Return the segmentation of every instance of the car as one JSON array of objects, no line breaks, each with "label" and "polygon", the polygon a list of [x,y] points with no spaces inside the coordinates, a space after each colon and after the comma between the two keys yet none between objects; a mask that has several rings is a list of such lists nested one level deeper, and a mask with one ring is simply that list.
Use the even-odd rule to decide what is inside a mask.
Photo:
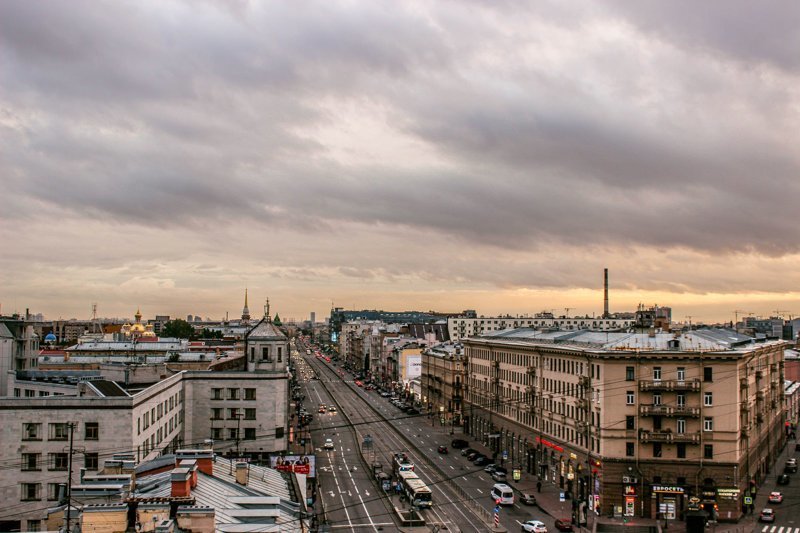
[{"label": "car", "polygon": [[786,474],[782,474],[777,477],[777,484],[780,485],[788,485],[790,481],[790,476]]},{"label": "car", "polygon": [[334,449],[334,444],[332,439],[329,438],[325,440],[323,447],[323,448],[327,450],[331,450]]},{"label": "car", "polygon": [[390,396],[389,392],[383,391],[381,393],[380,391],[380,396],[386,398]]},{"label": "car", "polygon": [[784,469],[784,473],[796,473],[798,469],[798,466],[797,461],[795,458],[791,458],[786,461]]},{"label": "car", "polygon": [[494,481],[501,482],[505,482],[507,479],[507,475],[505,472],[495,471],[491,474],[491,476]]},{"label": "car", "polygon": [[481,456],[479,457],[472,462],[476,466],[483,466],[489,463],[490,461],[491,460],[487,457],[485,456]]},{"label": "car", "polygon": [[468,441],[467,441],[463,439],[453,439],[451,442],[451,447],[455,449],[460,449],[468,447]]},{"label": "car", "polygon": [[484,469],[484,471],[491,474],[492,473],[493,473],[498,466],[498,465],[494,463],[489,463]]},{"label": "car", "polygon": [[523,504],[528,505],[536,505],[536,499],[534,494],[532,493],[526,492],[522,492],[519,497],[520,500]]},{"label": "car", "polygon": [[774,511],[770,508],[764,508],[761,512],[759,516],[759,522],[775,522],[775,515]]},{"label": "car", "polygon": [[334,406],[329,406],[328,408],[328,412],[332,412],[333,413],[337,411],[336,407]]},{"label": "car", "polygon": [[318,410],[319,413],[325,413],[326,411],[326,407],[325,405],[321,405]]},{"label": "car", "polygon": [[768,503],[782,503],[783,499],[783,496],[781,492],[773,491],[775,492],[771,492],[768,499]]},{"label": "car", "polygon": [[547,529],[544,523],[540,521],[536,520],[529,520],[521,524],[521,531],[528,533],[528,532],[537,533],[547,533]]},{"label": "car", "polygon": [[476,450],[472,450],[469,454],[466,455],[468,461],[473,461],[479,457],[480,456],[485,456]]},{"label": "car", "polygon": [[448,454],[448,450],[447,446],[441,445],[439,445],[437,449],[437,452],[441,454]]},{"label": "car", "polygon": [[556,529],[563,532],[571,532],[573,529],[572,520],[568,518],[560,518],[556,519],[554,524]]},{"label": "car", "polygon": [[409,415],[416,415],[420,414],[420,411],[415,408],[411,407],[413,408],[409,408],[404,412]]},{"label": "car", "polygon": [[467,456],[477,451],[471,448],[467,447],[461,450],[461,455],[463,456]]}]

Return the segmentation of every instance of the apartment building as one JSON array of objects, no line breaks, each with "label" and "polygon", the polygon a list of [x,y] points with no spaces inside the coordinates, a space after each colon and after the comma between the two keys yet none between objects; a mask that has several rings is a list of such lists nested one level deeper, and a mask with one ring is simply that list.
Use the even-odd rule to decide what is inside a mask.
[{"label": "apartment building", "polygon": [[624,515],[681,519],[693,497],[707,510],[715,510],[720,520],[739,520],[745,493],[756,489],[768,472],[785,440],[783,400],[784,390],[783,341],[758,341],[730,330],[697,330],[675,335],[664,333],[567,332],[518,329],[463,340],[467,370],[464,429],[521,468],[559,485],[577,501],[582,522],[591,510],[604,514],[619,511]]},{"label": "apartment building", "polygon": [[[46,518],[46,510],[57,501],[59,484],[67,483],[70,440],[73,445],[72,482],[78,482],[81,469],[94,472],[105,459],[120,453],[130,453],[137,462],[151,460],[185,446],[194,447],[214,438],[217,452],[265,460],[267,454],[286,450],[288,425],[288,341],[266,316],[250,330],[238,366],[224,370],[183,371],[143,388],[128,391],[113,380],[80,381],[74,394],[68,395],[64,384],[53,384],[62,395],[0,398],[0,424],[4,429],[0,442],[0,462],[7,467],[0,471],[0,498],[6,503],[0,510],[0,530],[37,530]],[[36,393],[47,392],[45,381],[36,385]]]},{"label": "apartment building", "polygon": [[549,313],[541,313],[530,317],[507,316],[491,317],[476,317],[468,316],[448,317],[447,324],[449,339],[455,342],[468,337],[491,334],[503,330],[520,328],[547,329],[551,328],[568,331],[582,330],[613,331],[625,330],[635,324],[634,316],[604,318],[596,317],[556,317]]},{"label": "apartment building", "polygon": [[453,343],[442,343],[426,349],[422,351],[421,397],[422,403],[443,425],[460,426],[461,424],[465,377],[465,369],[461,345]]}]

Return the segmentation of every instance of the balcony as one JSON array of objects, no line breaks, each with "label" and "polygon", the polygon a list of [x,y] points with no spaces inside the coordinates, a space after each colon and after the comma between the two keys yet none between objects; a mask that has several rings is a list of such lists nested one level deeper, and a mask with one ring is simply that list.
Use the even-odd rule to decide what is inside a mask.
[{"label": "balcony", "polygon": [[740,379],[740,388],[747,388],[749,384],[749,380],[747,377],[743,377],[741,378]]},{"label": "balcony", "polygon": [[679,406],[673,408],[673,415],[680,417],[700,417],[700,407],[695,407]]},{"label": "balcony", "polygon": [[693,379],[680,381],[676,380],[639,380],[639,390],[643,392],[654,391],[700,391],[700,383],[699,379]]},{"label": "balcony", "polygon": [[579,398],[577,402],[577,407],[580,409],[587,409],[588,407],[588,403],[587,399],[583,398]]},{"label": "balcony", "polygon": [[698,417],[700,413],[700,409],[697,407],[677,406],[657,405],[639,405],[640,416],[655,416],[678,417]]},{"label": "balcony", "polygon": [[660,442],[661,443],[685,443],[696,444],[700,442],[700,432],[690,433],[675,433],[669,430],[657,430],[651,431],[643,430],[640,434],[640,439],[642,443]]},{"label": "balcony", "polygon": [[587,387],[589,386],[589,377],[584,375],[580,375],[579,378],[578,383],[580,386]]}]

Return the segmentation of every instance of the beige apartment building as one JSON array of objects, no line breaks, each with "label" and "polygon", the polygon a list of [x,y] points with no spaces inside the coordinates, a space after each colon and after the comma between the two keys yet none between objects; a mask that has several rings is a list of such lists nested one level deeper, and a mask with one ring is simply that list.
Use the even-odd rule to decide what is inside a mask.
[{"label": "beige apartment building", "polygon": [[547,482],[555,483],[576,500],[583,521],[589,512],[681,520],[691,501],[716,512],[719,520],[739,520],[745,497],[760,485],[785,441],[783,341],[758,341],[730,330],[698,330],[682,333],[545,332],[525,328],[464,340],[464,361],[467,366],[464,415],[464,430],[488,445],[498,456]]},{"label": "beige apartment building", "polygon": [[422,351],[421,397],[422,403],[440,424],[454,428],[461,425],[463,410],[465,374],[465,366],[463,361],[461,345],[452,343],[442,343]]}]

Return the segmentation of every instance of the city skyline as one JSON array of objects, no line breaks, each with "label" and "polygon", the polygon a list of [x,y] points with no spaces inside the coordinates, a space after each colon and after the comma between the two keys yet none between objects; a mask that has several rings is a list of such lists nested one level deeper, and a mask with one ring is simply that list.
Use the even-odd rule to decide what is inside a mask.
[{"label": "city skyline", "polygon": [[0,302],[2,314],[30,310],[54,318],[89,318],[94,301],[101,316],[167,315],[239,316],[247,286],[254,317],[267,296],[281,317],[327,316],[332,304],[343,308],[525,314],[554,309],[556,314],[601,314],[603,267],[611,271],[611,311],[633,311],[638,304],[671,306],[675,321],[727,322],[744,315],[800,314],[800,236],[789,216],[797,200],[800,62],[796,53],[800,6],[789,3],[773,8],[738,2],[724,4],[613,2],[591,7],[578,3],[425,3],[321,2],[298,5],[234,2],[40,3],[0,2],[0,188]]}]

